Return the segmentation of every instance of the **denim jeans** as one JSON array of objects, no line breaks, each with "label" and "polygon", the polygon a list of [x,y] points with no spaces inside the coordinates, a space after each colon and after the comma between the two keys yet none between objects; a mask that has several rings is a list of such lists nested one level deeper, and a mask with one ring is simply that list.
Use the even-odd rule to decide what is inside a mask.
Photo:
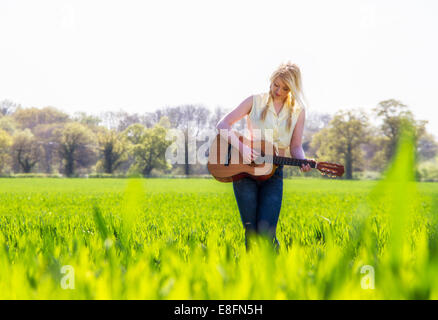
[{"label": "denim jeans", "polygon": [[247,177],[241,179],[237,181],[233,181],[233,188],[238,207],[245,232],[245,244],[247,251],[249,248],[249,243],[248,238],[255,234],[265,235],[272,240],[275,250],[279,250],[279,243],[276,234],[276,228],[278,221],[282,202],[283,188],[283,165],[279,165],[276,169],[275,173],[268,180],[260,181]]}]

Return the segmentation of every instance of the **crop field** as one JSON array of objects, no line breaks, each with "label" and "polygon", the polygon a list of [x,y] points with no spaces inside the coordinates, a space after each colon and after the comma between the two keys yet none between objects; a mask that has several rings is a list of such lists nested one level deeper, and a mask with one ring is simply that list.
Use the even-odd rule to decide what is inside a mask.
[{"label": "crop field", "polygon": [[383,181],[354,181],[295,178],[284,180],[283,202],[277,232],[281,247],[278,255],[260,238],[255,249],[245,252],[244,233],[231,184],[206,179],[0,179],[0,299],[438,299],[438,202],[438,184],[416,183],[409,179],[411,159],[402,153]]}]

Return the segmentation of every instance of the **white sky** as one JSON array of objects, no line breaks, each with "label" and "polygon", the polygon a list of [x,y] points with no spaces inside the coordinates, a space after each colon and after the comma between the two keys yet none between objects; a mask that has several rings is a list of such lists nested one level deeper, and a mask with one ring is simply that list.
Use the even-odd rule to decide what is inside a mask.
[{"label": "white sky", "polygon": [[408,105],[418,118],[429,120],[428,130],[438,138],[437,98],[438,48],[436,37],[438,29],[438,2],[433,0],[369,0],[243,1],[233,0],[209,1],[205,0],[155,1],[68,1],[64,0],[40,1],[0,0],[0,100],[8,99],[27,107],[54,106],[67,112],[84,111],[95,114],[105,111],[122,109],[130,113],[152,111],[158,108],[189,103],[200,103],[212,109],[218,105],[232,109],[249,95],[268,90],[270,73],[283,61],[291,60],[301,68],[305,93],[311,110],[333,113],[339,109],[354,108],[370,109],[383,100],[394,98]]}]

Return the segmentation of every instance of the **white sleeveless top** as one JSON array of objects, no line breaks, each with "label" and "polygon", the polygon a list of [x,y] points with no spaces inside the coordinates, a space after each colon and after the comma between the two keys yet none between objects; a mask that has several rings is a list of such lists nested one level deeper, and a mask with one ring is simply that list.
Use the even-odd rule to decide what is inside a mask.
[{"label": "white sleeveless top", "polygon": [[267,93],[253,94],[253,103],[252,108],[247,118],[247,123],[250,136],[249,137],[250,139],[258,137],[253,135],[253,129],[260,129],[261,138],[268,141],[271,141],[269,131],[265,138],[265,129],[272,129],[272,142],[276,149],[281,148],[287,149],[285,154],[290,156],[290,145],[293,132],[300,113],[305,108],[296,100],[293,109],[291,128],[288,131],[287,126],[288,118],[290,114],[286,104],[283,106],[278,115],[277,115],[272,99],[269,105],[267,114],[264,121],[261,120],[261,114],[269,98],[269,92]]}]

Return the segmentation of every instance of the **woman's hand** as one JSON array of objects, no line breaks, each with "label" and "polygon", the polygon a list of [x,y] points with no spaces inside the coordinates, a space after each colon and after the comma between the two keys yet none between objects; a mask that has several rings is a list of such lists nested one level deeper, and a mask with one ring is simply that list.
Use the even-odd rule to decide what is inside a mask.
[{"label": "woman's hand", "polygon": [[260,154],[257,150],[253,149],[245,144],[243,144],[243,153],[242,155],[244,164],[249,164],[253,161],[258,157],[260,156]]},{"label": "woman's hand", "polygon": [[[307,172],[311,170],[312,169],[310,165],[308,164],[304,165],[303,163],[300,168],[300,171],[303,172]],[[310,160],[315,160],[313,159],[307,159]]]}]

